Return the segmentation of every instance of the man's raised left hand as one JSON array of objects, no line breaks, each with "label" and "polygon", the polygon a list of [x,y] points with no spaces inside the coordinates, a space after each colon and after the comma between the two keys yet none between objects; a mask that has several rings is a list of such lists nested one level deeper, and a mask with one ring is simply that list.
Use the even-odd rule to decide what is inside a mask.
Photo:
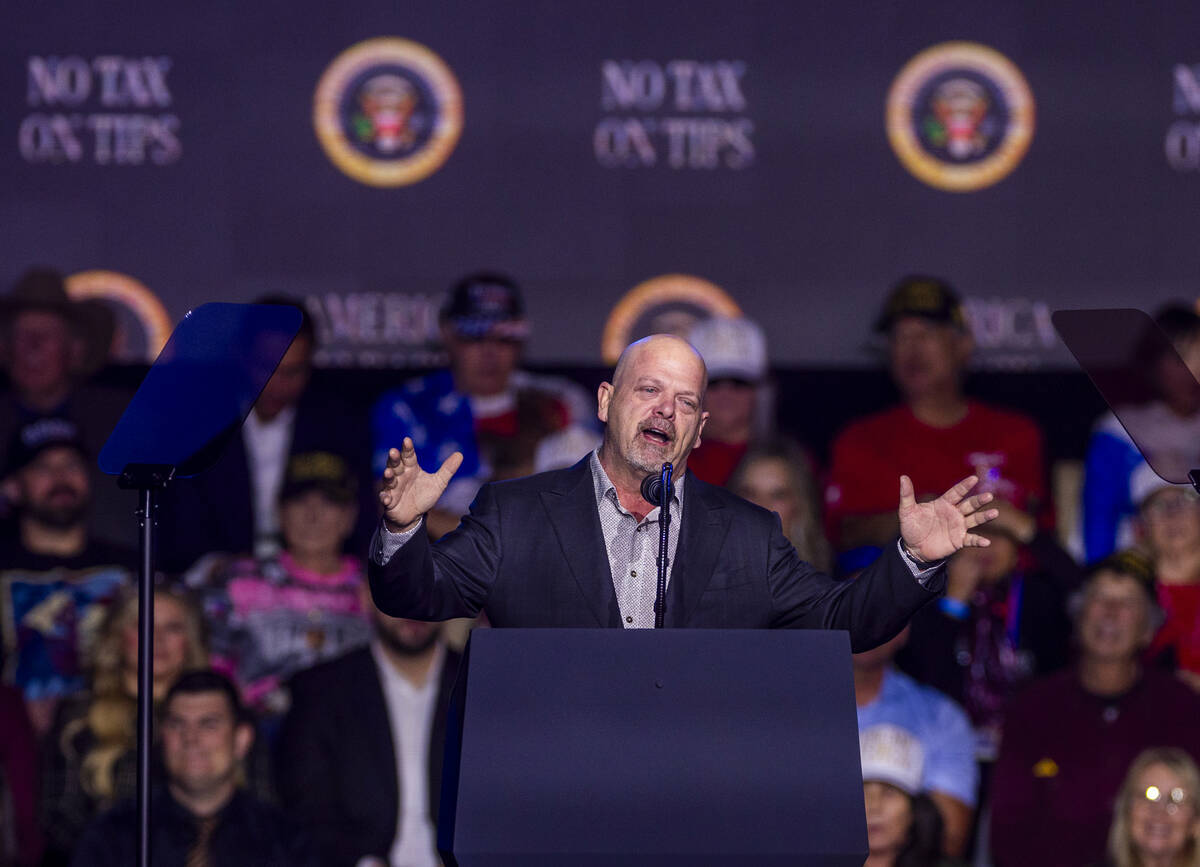
[{"label": "man's raised left hand", "polygon": [[991,540],[968,531],[997,517],[999,513],[997,509],[984,510],[980,508],[993,500],[991,492],[967,496],[979,480],[975,475],[967,477],[935,500],[922,503],[916,502],[913,482],[904,474],[900,478],[900,503],[898,513],[902,540],[909,553],[921,561],[936,561],[948,557],[963,547],[987,547]]}]

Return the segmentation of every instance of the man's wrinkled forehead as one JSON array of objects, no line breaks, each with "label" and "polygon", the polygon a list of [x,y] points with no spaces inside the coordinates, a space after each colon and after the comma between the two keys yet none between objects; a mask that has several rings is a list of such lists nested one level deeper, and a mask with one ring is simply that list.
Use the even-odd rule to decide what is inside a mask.
[{"label": "man's wrinkled forehead", "polygon": [[687,341],[672,335],[659,334],[643,338],[627,346],[619,358],[613,374],[613,386],[620,388],[627,384],[632,384],[637,378],[650,377],[666,378],[668,373],[666,369],[672,362],[693,363],[699,374],[698,397],[702,397],[707,387],[707,371],[701,355]]}]

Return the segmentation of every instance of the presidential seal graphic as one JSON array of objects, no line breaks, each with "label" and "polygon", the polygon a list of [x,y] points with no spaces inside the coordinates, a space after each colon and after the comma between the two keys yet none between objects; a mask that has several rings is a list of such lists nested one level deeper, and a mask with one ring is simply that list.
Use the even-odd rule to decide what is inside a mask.
[{"label": "presidential seal graphic", "polygon": [[1014,170],[1028,149],[1034,132],[1035,107],[1030,87],[1018,68],[1002,54],[986,46],[968,42],[947,42],[928,48],[905,65],[893,83],[887,99],[886,121],[889,140],[901,163],[921,181],[939,189],[966,193],[995,184]]},{"label": "presidential seal graphic", "polygon": [[406,39],[385,37],[360,42],[339,55],[322,75],[315,92],[313,118],[316,135],[327,156],[340,170],[359,182],[378,187],[394,187],[416,183],[439,169],[453,151],[462,129],[462,95],[456,77],[442,59],[426,47]]},{"label": "presidential seal graphic", "polygon": [[734,317],[742,315],[741,308],[721,287],[700,277],[684,274],[665,274],[644,281],[630,290],[617,302],[609,316],[602,335],[602,355],[606,364],[614,364],[625,346],[637,339],[656,333],[670,333],[685,337],[697,321],[715,316]]}]

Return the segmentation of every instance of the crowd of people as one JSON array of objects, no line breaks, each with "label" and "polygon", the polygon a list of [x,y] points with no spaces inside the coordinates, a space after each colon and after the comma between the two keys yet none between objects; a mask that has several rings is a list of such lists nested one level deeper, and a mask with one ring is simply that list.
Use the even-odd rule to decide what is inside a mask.
[{"label": "crowd of people", "polygon": [[[1200,497],[1187,486],[1166,483],[1149,467],[1115,415],[1094,420],[1082,497],[1082,546],[1061,540],[1038,420],[970,398],[963,386],[974,346],[959,296],[942,278],[912,275],[887,293],[875,325],[900,402],[847,425],[833,442],[828,466],[777,426],[769,349],[762,328],[747,318],[701,320],[682,333],[706,361],[708,425],[687,466],[694,475],[778,514],[779,528],[807,563],[850,582],[897,538],[896,479],[910,474],[919,500],[935,496],[970,474],[1000,514],[978,530],[991,544],[962,550],[947,562],[947,590],[888,643],[853,655],[870,867],[965,864],[1175,867],[1200,863]],[[310,386],[317,336],[308,318],[242,427],[210,472],[171,485],[163,503],[153,645],[155,864],[433,865],[448,698],[460,664],[461,629],[389,616],[375,606],[365,581],[368,543],[380,520],[378,482],[391,450],[407,437],[432,468],[457,451],[463,464],[420,530],[435,539],[455,528],[484,482],[575,465],[602,441],[595,400],[574,382],[520,368],[531,321],[518,284],[502,274],[476,273],[450,287],[439,322],[448,365],[383,392],[368,411]],[[6,375],[0,437],[0,865],[133,864],[136,774],[137,614],[128,498],[95,472],[96,456],[127,397],[92,384],[114,326],[103,305],[71,299],[58,273],[35,268],[0,300],[0,362]],[[1139,408],[1163,454],[1193,455],[1200,424],[1194,389],[1172,389],[1155,355],[1143,360],[1159,397]],[[1200,315],[1173,305],[1156,317],[1180,361],[1200,375]],[[271,296],[262,303],[303,305]]]}]

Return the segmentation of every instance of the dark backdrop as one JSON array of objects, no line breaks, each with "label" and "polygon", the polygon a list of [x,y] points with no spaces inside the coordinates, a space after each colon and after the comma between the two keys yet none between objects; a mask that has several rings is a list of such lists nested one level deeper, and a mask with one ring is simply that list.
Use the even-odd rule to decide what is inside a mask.
[{"label": "dark backdrop", "polygon": [[[1130,305],[1151,308],[1169,297],[1194,298],[1200,258],[1196,235],[1200,170],[1200,6],[1189,2],[903,2],[833,3],[607,0],[593,3],[262,0],[148,4],[115,0],[104,3],[26,3],[9,10],[0,39],[0,278],[11,279],[32,262],[51,262],[72,273],[104,268],[135,277],[160,301],[171,324],[196,303],[284,291],[305,296],[328,341],[323,363],[366,366],[428,365],[437,297],[461,272],[480,267],[505,269],[525,283],[535,326],[530,358],[544,364],[598,366],[602,325],[621,295],[647,278],[677,271],[714,281],[766,327],[775,361],[817,382],[823,370],[868,367],[868,324],[888,284],[911,269],[945,274],[967,295],[985,367],[1066,369],[1070,362],[1048,325],[1047,311],[1062,306]],[[352,45],[382,35],[412,40],[440,56],[462,89],[462,135],[440,169],[408,186],[377,188],[350,178],[325,155],[313,130],[313,92],[332,61]],[[1036,119],[1028,152],[1001,181],[970,192],[951,192],[923,183],[901,164],[888,141],[884,110],[892,83],[912,57],[946,40],[967,40],[996,50],[1019,68],[1034,98]],[[705,69],[680,93],[670,68]],[[117,303],[133,309],[140,296],[111,291]],[[662,93],[633,75],[666,76]],[[704,131],[719,138],[709,155]]]}]

